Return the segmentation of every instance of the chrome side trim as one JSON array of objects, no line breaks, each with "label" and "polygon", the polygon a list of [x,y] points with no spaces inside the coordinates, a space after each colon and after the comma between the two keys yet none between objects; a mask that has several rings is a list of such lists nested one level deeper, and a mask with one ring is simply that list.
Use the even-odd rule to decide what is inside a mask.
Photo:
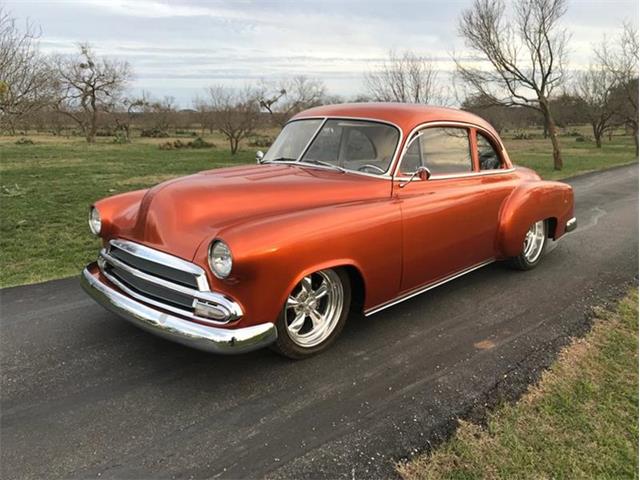
[{"label": "chrome side trim", "polygon": [[81,276],[81,284],[85,291],[97,302],[110,311],[120,316],[136,326],[166,339],[208,352],[229,354],[246,352],[264,347],[274,342],[277,338],[277,331],[273,323],[266,323],[238,329],[226,329],[207,326],[185,320],[154,309],[119,292],[99,280],[90,270],[96,264],[91,264],[84,269]]},{"label": "chrome side trim", "polygon": [[[515,171],[515,167],[507,169],[491,170],[486,170],[478,172],[468,172],[457,174],[443,174],[439,175],[435,174],[430,177],[428,181],[437,180],[442,180],[446,179],[475,177],[491,175],[498,175],[507,173],[511,173]],[[404,177],[395,177],[394,180],[401,181],[408,181],[410,177],[402,176]],[[420,179],[414,179],[410,181],[416,181]]]},{"label": "chrome side trim", "polygon": [[192,274],[196,277],[196,281],[198,285],[198,289],[202,291],[209,291],[209,287],[205,271],[200,267],[192,263],[175,256],[150,248],[140,244],[125,240],[117,239],[112,239],[110,244],[130,254],[152,262],[160,264]]},{"label": "chrome side trim", "polygon": [[577,219],[574,217],[571,218],[571,219],[567,221],[565,231],[567,233],[574,231],[577,227]]},{"label": "chrome side trim", "polygon": [[442,285],[473,271],[481,268],[494,262],[496,260],[492,258],[444,278],[444,279],[435,282],[415,289],[380,305],[369,309],[365,311],[365,316],[369,316],[409,299]]}]

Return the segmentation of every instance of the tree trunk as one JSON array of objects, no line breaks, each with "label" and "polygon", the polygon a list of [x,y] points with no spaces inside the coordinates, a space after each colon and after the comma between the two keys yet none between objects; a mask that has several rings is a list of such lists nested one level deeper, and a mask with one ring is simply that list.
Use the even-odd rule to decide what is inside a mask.
[{"label": "tree trunk", "polygon": [[89,127],[87,131],[87,143],[95,143],[95,138],[97,130],[97,114],[96,103],[95,92],[93,92],[93,96],[91,98],[91,108],[90,123]]},{"label": "tree trunk", "polygon": [[592,129],[597,148],[601,148],[602,146],[602,132],[596,124],[592,124]]},{"label": "tree trunk", "polygon": [[553,158],[554,170],[562,170],[563,166],[563,162],[559,142],[557,136],[557,129],[546,98],[544,97],[539,100],[544,118],[545,126],[550,136],[553,149]]},{"label": "tree trunk", "polygon": [[96,129],[95,125],[91,124],[93,125],[90,125],[87,131],[86,140],[89,143],[95,143]]}]

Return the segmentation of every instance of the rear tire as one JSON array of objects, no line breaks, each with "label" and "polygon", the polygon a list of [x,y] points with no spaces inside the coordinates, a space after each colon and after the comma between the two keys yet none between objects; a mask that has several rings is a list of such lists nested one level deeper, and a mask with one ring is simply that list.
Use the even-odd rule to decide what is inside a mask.
[{"label": "rear tire", "polygon": [[525,271],[535,268],[541,260],[544,254],[547,240],[547,222],[543,220],[534,223],[530,228],[525,236],[521,253],[517,256],[508,259],[508,263],[512,268]]},{"label": "rear tire", "polygon": [[278,336],[273,348],[277,352],[291,359],[303,359],[319,353],[327,349],[335,340],[342,330],[349,313],[351,301],[351,288],[348,274],[344,269],[338,268],[318,271],[306,276],[295,286],[281,312],[276,323]]}]

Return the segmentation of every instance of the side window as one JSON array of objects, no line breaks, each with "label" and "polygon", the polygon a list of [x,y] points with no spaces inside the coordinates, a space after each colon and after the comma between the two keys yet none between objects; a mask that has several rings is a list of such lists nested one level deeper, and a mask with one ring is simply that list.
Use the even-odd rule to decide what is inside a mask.
[{"label": "side window", "polygon": [[493,170],[502,168],[502,163],[498,154],[486,136],[479,132],[478,131],[477,138],[478,155],[480,170]]},{"label": "side window", "polygon": [[420,140],[414,140],[409,147],[403,156],[400,171],[400,176],[409,176],[413,174],[422,164],[422,156],[420,146]]},{"label": "side window", "polygon": [[414,140],[405,153],[401,167],[401,171],[404,175],[413,173],[421,165],[427,166],[433,175],[463,173],[471,172],[473,167],[469,141],[469,133],[466,128],[444,127],[429,127],[420,132],[418,139]]}]

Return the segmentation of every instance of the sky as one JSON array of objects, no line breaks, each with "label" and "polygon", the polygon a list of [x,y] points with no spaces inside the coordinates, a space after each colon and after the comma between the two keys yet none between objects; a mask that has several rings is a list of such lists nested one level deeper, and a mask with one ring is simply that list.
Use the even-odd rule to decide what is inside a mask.
[{"label": "sky", "polygon": [[[330,93],[348,98],[364,91],[363,72],[377,68],[392,49],[398,52],[411,48],[418,55],[432,57],[445,77],[453,68],[451,53],[464,54],[466,46],[456,33],[457,20],[461,12],[472,4],[472,0],[416,0],[412,1],[374,0],[314,0],[238,0],[234,1],[152,0],[0,1],[19,20],[28,19],[41,27],[40,47],[46,53],[72,53],[79,42],[89,42],[98,54],[129,61],[135,72],[133,91],[146,90],[156,97],[173,96],[181,107],[190,107],[194,97],[211,85],[241,86],[260,79],[271,80],[301,74],[322,79]],[[593,45],[605,35],[614,35],[624,20],[638,22],[638,0],[570,0],[563,23],[570,33],[570,69],[579,70],[589,65]]]}]

